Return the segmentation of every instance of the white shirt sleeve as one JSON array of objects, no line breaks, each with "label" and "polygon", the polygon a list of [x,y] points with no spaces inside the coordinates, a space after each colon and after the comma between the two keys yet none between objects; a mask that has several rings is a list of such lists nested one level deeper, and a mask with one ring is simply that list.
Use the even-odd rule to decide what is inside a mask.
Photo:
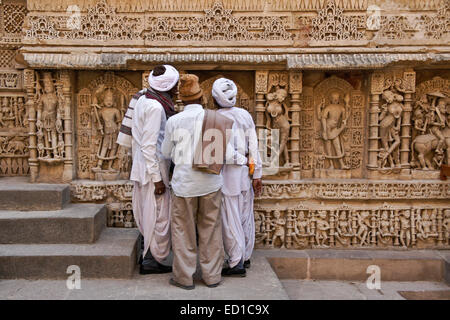
[{"label": "white shirt sleeve", "polygon": [[255,163],[255,169],[253,175],[253,179],[261,179],[262,175],[262,162],[258,148],[258,140],[254,123],[252,119],[251,120],[251,125],[249,129],[248,128],[249,144],[249,154],[252,159],[254,159]]},{"label": "white shirt sleeve", "polygon": [[169,119],[166,123],[164,138],[164,139],[161,146],[161,152],[165,159],[171,159],[172,155],[172,151],[174,146],[174,144],[172,140],[172,131],[171,126],[172,128],[172,123]]},{"label": "white shirt sleeve", "polygon": [[157,154],[157,144],[158,138],[160,131],[161,122],[161,118],[163,115],[163,111],[162,107],[148,107],[144,112],[144,124],[142,140],[141,151],[145,159],[147,172],[150,174],[152,182],[157,182],[162,180],[159,165],[159,160]]},{"label": "white shirt sleeve", "polygon": [[[247,157],[239,152],[238,148],[235,144],[236,140],[234,139],[244,138],[242,137],[238,137],[234,129],[234,123],[233,126],[233,130],[231,130],[231,132],[228,143],[226,149],[226,164],[242,165],[246,165],[247,163]],[[244,152],[246,151],[244,150],[240,150]]]}]

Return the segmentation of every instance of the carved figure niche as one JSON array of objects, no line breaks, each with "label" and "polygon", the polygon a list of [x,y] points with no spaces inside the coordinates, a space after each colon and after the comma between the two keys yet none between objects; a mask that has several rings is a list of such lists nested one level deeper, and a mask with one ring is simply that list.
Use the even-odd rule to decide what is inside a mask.
[{"label": "carved figure niche", "polygon": [[415,98],[413,102],[412,119],[411,163],[412,172],[413,178],[439,178],[439,170],[442,164],[450,165],[450,81],[439,77],[436,77],[431,80],[423,82],[416,87],[416,91]]},{"label": "carved figure niche", "polygon": [[370,127],[368,168],[370,178],[387,178],[394,179],[400,176],[410,176],[410,164],[409,159],[411,135],[411,110],[412,94],[415,90],[415,72],[396,70],[389,73],[374,73],[372,76],[371,90]]},{"label": "carved figure niche", "polygon": [[110,72],[94,80],[85,88],[81,89],[78,94],[77,107],[77,121],[78,125],[77,134],[77,144],[78,152],[77,167],[78,177],[82,179],[89,179],[102,181],[107,180],[128,179],[131,166],[131,158],[128,154],[127,150],[119,146],[116,141],[120,126],[122,120],[132,95],[139,91],[129,81]]},{"label": "carved figure niche", "polygon": [[72,149],[71,88],[70,73],[65,70],[54,72],[47,71],[39,72],[31,70],[25,70],[24,75],[25,83],[28,99],[26,104],[29,126],[29,147],[30,151],[29,162],[31,178],[31,182],[64,182],[72,180]]},{"label": "carved figure niche", "polygon": [[345,80],[332,75],[321,82],[313,88],[304,87],[303,94],[304,107],[301,113],[301,150],[302,158],[308,166],[303,165],[302,169],[312,169],[314,178],[362,178],[362,172],[364,133],[364,95],[360,90],[356,90]]}]

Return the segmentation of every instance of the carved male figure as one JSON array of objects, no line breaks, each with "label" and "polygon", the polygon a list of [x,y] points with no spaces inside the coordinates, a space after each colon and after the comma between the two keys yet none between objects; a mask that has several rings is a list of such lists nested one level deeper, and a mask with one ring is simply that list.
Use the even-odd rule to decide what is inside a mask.
[{"label": "carved male figure", "polygon": [[346,110],[350,100],[348,93],[344,98],[345,106],[340,103],[340,92],[335,91],[330,94],[330,103],[324,107],[325,102],[322,103],[320,107],[320,119],[322,127],[322,137],[324,141],[326,153],[326,157],[330,160],[336,170],[337,169],[333,160],[331,159],[337,159],[341,169],[350,169],[345,164],[343,160],[344,156],[344,147],[340,137],[347,124],[348,116]]},{"label": "carved male figure", "polygon": [[280,217],[280,211],[278,210],[274,210],[274,221],[270,223],[274,228],[271,247],[274,247],[275,241],[279,238],[281,242],[281,248],[285,248],[285,230],[284,228],[286,223],[285,219]]},{"label": "carved male figure", "polygon": [[317,227],[316,236],[316,241],[317,245],[322,246],[328,246],[325,244],[328,237],[328,231],[330,227],[329,223],[326,221],[327,211],[323,210],[318,210],[318,215],[319,217],[313,219],[316,223],[316,229]]},{"label": "carved male figure", "polygon": [[411,234],[410,230],[411,228],[411,221],[410,219],[411,215],[411,211],[408,209],[403,211],[403,212],[400,216],[400,232],[399,236],[401,244],[405,247],[409,246],[411,242]]},{"label": "carved male figure", "polygon": [[58,99],[52,77],[50,73],[46,72],[43,76],[43,93],[37,103],[37,117],[36,126],[37,130],[42,132],[42,137],[46,156],[43,158],[51,158],[53,153],[53,158],[57,159],[61,157],[58,152],[58,134],[62,132],[62,125],[61,116],[58,110]]},{"label": "carved male figure", "polygon": [[98,160],[97,166],[92,169],[94,171],[98,171],[102,170],[103,161],[108,161],[108,170],[112,169],[113,162],[116,157],[118,146],[115,142],[120,127],[121,117],[120,111],[116,108],[115,109],[114,93],[112,89],[106,89],[104,93],[103,103],[103,107],[102,107],[95,103],[93,104],[94,112],[98,115],[99,127],[102,137],[97,156]]}]

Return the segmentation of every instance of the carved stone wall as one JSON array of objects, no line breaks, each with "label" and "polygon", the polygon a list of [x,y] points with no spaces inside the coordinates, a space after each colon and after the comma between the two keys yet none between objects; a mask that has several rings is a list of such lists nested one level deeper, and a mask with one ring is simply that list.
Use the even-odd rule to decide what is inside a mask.
[{"label": "carved stone wall", "polygon": [[[106,203],[108,210],[108,226],[135,227],[131,205],[132,185],[128,178],[131,162],[129,154],[115,143],[119,126],[132,95],[147,84],[148,71],[158,64],[171,63],[181,71],[198,74],[208,107],[212,108],[211,85],[220,75],[234,79],[238,86],[238,105],[252,113],[260,139],[267,139],[268,145],[260,145],[264,161],[263,192],[255,204],[257,246],[292,248],[327,247],[352,248],[449,248],[450,182],[439,181],[439,168],[450,163],[450,45],[450,0],[422,1],[287,0],[275,1],[205,0],[193,1],[85,0],[0,0],[0,176],[29,175],[32,182],[67,182],[71,184],[72,201]],[[183,106],[178,99],[176,109],[182,112]]]}]

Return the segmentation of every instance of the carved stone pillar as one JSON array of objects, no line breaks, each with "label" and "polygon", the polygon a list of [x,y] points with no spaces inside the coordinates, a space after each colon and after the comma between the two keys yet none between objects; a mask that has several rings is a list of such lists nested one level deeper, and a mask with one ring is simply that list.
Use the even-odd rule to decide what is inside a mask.
[{"label": "carved stone pillar", "polygon": [[403,79],[403,83],[405,91],[404,100],[404,107],[402,115],[401,138],[400,158],[403,171],[402,173],[409,175],[410,164],[409,157],[410,153],[411,135],[411,123],[412,101],[412,95],[415,91],[415,71],[408,71],[404,72]]},{"label": "carved stone pillar", "polygon": [[369,116],[369,137],[368,154],[369,152],[367,169],[375,169],[378,167],[377,162],[377,158],[379,150],[378,139],[379,141],[379,121],[378,117],[380,110],[379,104],[380,100],[379,96],[383,93],[384,78],[384,74],[380,72],[376,72],[371,75],[371,84]]},{"label": "carved stone pillar", "polygon": [[60,74],[61,80],[63,86],[62,90],[64,98],[64,113],[63,115],[64,129],[63,133],[64,137],[64,148],[65,150],[64,165],[62,181],[66,182],[73,180],[73,168],[72,147],[73,149],[72,140],[72,119],[71,112],[72,108],[71,91],[72,85],[71,87],[70,75],[67,70],[63,70]]},{"label": "carved stone pillar", "polygon": [[24,69],[24,85],[26,92],[27,97],[27,101],[26,105],[28,117],[29,127],[29,157],[28,161],[30,169],[30,176],[31,182],[36,182],[38,174],[38,168],[39,166],[37,156],[37,149],[36,126],[36,110],[34,102],[34,97],[35,75],[34,70],[28,69]]},{"label": "carved stone pillar", "polygon": [[255,110],[256,116],[255,115],[256,121],[256,127],[258,138],[261,130],[264,129],[264,123],[265,101],[265,94],[267,93],[268,77],[268,71],[256,71],[255,80],[256,104]]},{"label": "carved stone pillar", "polygon": [[291,161],[293,165],[293,169],[290,173],[289,178],[292,179],[300,179],[300,157],[299,153],[300,145],[300,95],[302,92],[302,73],[298,71],[291,71],[289,75],[289,92],[291,95],[291,126],[290,149],[290,153]]}]

